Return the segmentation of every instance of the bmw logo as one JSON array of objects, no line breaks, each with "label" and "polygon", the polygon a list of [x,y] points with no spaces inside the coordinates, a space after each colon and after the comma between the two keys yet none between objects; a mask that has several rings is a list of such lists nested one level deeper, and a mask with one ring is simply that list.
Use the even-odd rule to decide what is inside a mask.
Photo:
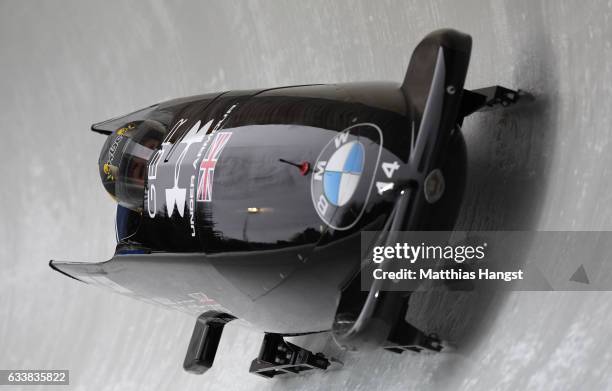
[{"label": "bmw logo", "polygon": [[312,176],[311,189],[313,204],[320,217],[329,227],[340,230],[347,230],[354,226],[363,214],[373,185],[374,174],[380,158],[382,141],[382,132],[378,126],[370,123],[360,123],[352,126],[336,134],[323,149],[316,161],[314,172]]},{"label": "bmw logo", "polygon": [[352,141],[343,145],[333,153],[324,169],[323,180],[323,187],[324,193],[330,203],[336,206],[343,206],[350,200],[358,185],[363,170],[364,156],[364,149],[362,144],[358,141]]}]

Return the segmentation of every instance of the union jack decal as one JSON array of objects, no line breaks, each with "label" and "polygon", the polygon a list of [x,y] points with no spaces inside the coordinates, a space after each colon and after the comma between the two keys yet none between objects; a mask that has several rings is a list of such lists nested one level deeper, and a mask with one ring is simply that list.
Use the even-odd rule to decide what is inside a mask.
[{"label": "union jack decal", "polygon": [[197,194],[197,201],[209,202],[212,201],[212,195],[214,175],[215,166],[220,156],[222,151],[233,134],[230,132],[219,132],[214,134],[214,138],[209,147],[203,159],[200,164],[198,189]]}]

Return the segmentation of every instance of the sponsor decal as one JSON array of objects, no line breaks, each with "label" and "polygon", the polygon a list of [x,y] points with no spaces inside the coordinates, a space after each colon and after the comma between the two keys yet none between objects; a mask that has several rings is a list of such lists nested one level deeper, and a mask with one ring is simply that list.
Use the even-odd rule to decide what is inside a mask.
[{"label": "sponsor decal", "polygon": [[107,161],[103,165],[103,171],[106,176],[106,179],[110,181],[115,181],[117,174],[118,170],[119,162],[115,162],[115,157],[116,153],[120,146],[124,141],[127,136],[126,133],[131,130],[135,128],[135,124],[128,124],[128,125],[117,130],[115,138],[109,149]]},{"label": "sponsor decal", "polygon": [[213,139],[207,152],[199,165],[199,179],[197,195],[197,201],[208,202],[212,201],[212,197],[214,174],[216,164],[224,148],[233,134],[230,132],[218,132],[214,134]]},{"label": "sponsor decal", "polygon": [[351,141],[343,145],[334,152],[323,169],[323,190],[325,197],[332,205],[339,206],[345,205],[352,197],[359,183],[363,169],[364,161],[364,146],[358,141]]},{"label": "sponsor decal", "polygon": [[339,133],[324,147],[316,161],[311,183],[311,193],[313,204],[319,216],[329,227],[339,230],[347,230],[354,226],[359,220],[363,214],[373,186],[374,174],[379,162],[382,147],[382,131],[377,125],[369,123],[360,123],[352,126]]},{"label": "sponsor decal", "polygon": [[172,148],[173,144],[166,141],[171,138],[182,125],[189,120],[185,118],[181,118],[172,128],[161,145],[161,149],[156,152],[150,160],[149,163],[147,176],[148,180],[147,192],[146,193],[148,215],[152,218],[156,217],[157,212],[157,192],[156,187],[157,177],[157,173],[160,161],[167,155]]},{"label": "sponsor decal", "polygon": [[210,127],[213,121],[211,120],[200,128],[201,121],[197,121],[182,139],[179,144],[184,144],[185,146],[181,152],[175,164],[174,177],[174,187],[165,190],[166,196],[166,205],[168,216],[171,216],[176,208],[180,216],[183,217],[186,197],[186,188],[182,188],[178,187],[178,183],[180,176],[180,172],[182,167],[182,163],[190,146],[202,142],[206,136],[207,131]]},{"label": "sponsor decal", "polygon": [[[203,174],[201,167],[198,171],[198,163],[202,157],[202,155],[208,146],[212,137],[214,137],[213,145],[216,149],[220,145],[214,146],[217,139],[217,132],[223,125],[230,114],[237,106],[235,103],[227,110],[223,116],[211,130],[206,132],[209,134],[214,135],[206,138],[202,143],[192,164],[194,172],[190,178],[190,182],[189,201],[188,205],[190,214],[190,228],[192,237],[196,237],[195,216],[195,196],[196,188],[195,184],[197,179],[197,174],[200,173],[200,181],[202,181],[202,175],[208,175],[210,191],[209,196],[212,197],[212,187],[213,171],[208,171]],[[223,137],[227,137],[217,154],[216,158],[217,160],[221,151],[229,139],[232,133],[225,132]],[[207,157],[211,154],[210,150],[206,155]],[[216,159],[214,162],[216,166]]]},{"label": "sponsor decal", "polygon": [[[189,119],[183,118],[176,122],[165,139],[160,148],[153,156],[149,162],[146,202],[149,215],[152,219],[162,210],[166,211],[168,218],[177,212],[180,217],[184,217],[186,204],[189,214],[189,223],[192,238],[196,236],[195,219],[195,202],[199,201],[208,202],[212,200],[212,189],[215,167],[223,149],[231,137],[232,132],[217,132],[223,126],[231,113],[238,105],[231,105],[217,122],[214,118],[201,126],[202,121],[196,122],[179,140],[174,143],[167,141],[174,139],[177,133]],[[164,174],[158,175],[160,164],[163,169]],[[170,167],[171,173],[166,172]]]}]

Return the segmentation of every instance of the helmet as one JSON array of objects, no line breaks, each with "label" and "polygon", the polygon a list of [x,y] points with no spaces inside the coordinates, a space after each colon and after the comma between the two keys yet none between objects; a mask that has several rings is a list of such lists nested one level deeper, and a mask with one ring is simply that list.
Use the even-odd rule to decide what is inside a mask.
[{"label": "helmet", "polygon": [[135,211],[141,211],[144,204],[145,180],[148,161],[161,144],[166,131],[163,125],[155,121],[146,120],[130,122],[109,135],[102,149],[99,160],[99,173],[104,187],[111,196],[121,205]]}]

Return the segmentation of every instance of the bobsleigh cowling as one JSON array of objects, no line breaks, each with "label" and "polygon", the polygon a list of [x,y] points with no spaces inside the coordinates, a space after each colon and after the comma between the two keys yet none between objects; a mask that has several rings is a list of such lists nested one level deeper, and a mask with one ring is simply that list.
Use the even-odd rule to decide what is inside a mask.
[{"label": "bobsleigh cowling", "polygon": [[339,344],[353,348],[372,341],[392,351],[442,350],[439,339],[404,322],[408,292],[385,292],[375,282],[366,293],[360,290],[361,254],[361,231],[382,231],[385,235],[378,240],[389,241],[394,232],[410,230],[452,230],[461,203],[466,177],[466,147],[460,130],[464,117],[483,108],[516,103],[519,93],[497,86],[476,90],[463,89],[471,51],[471,37],[449,29],[432,32],[415,48],[403,83],[386,82],[306,85],[247,91],[231,91],[171,100],[92,126],[92,130],[108,136],[98,163],[104,188],[117,200],[117,249],[111,260],[99,263],[50,262],[51,268],[85,283],[101,286],[138,299],[198,316],[184,365],[189,372],[202,373],[212,365],[225,323],[239,317],[266,334],[260,354],[253,362],[250,371],[267,377],[329,367],[329,359],[285,341],[283,337],[331,330]]}]

